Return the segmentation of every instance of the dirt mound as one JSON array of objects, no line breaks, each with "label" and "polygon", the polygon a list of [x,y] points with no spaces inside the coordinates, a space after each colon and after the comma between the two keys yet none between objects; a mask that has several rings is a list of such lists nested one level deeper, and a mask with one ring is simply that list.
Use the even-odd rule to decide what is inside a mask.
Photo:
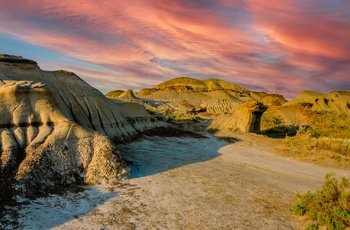
[{"label": "dirt mound", "polygon": [[214,132],[219,131],[239,132],[246,133],[260,133],[260,123],[262,114],[266,111],[267,107],[262,104],[255,101],[251,101],[241,104],[237,105],[232,111],[231,113],[227,114],[223,114],[215,118],[208,128]]}]

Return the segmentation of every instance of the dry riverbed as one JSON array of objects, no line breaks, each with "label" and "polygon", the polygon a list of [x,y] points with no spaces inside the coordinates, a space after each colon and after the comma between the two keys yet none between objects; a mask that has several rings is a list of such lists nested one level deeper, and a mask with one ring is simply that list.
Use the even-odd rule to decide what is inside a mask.
[{"label": "dry riverbed", "polygon": [[299,229],[303,227],[303,221],[292,215],[290,208],[295,199],[295,193],[313,190],[322,184],[325,173],[335,171],[338,176],[350,177],[350,171],[343,171],[313,165],[274,155],[272,150],[281,144],[279,140],[251,134],[234,135],[238,140],[232,144],[213,137],[203,138],[179,137],[150,137],[119,147],[131,166],[131,177],[117,186],[111,187],[96,186],[62,194],[26,201],[16,206],[7,207],[0,222],[0,228],[67,229]]}]

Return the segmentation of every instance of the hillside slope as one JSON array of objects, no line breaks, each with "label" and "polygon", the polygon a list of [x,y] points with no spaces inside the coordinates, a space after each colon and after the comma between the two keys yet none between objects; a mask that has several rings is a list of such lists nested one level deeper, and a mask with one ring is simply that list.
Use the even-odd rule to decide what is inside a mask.
[{"label": "hillside slope", "polygon": [[333,113],[337,115],[341,115],[350,116],[350,91],[336,91],[326,94],[315,92],[307,91],[303,91],[295,98],[286,103],[281,106],[270,106],[264,115],[266,119],[272,118],[276,119],[281,123],[288,125],[300,125],[304,126],[308,125],[313,116],[313,113],[318,113],[323,111]]},{"label": "hillside slope", "polygon": [[156,114],[161,114],[167,118],[184,119],[190,119],[197,116],[207,119],[213,119],[213,123],[209,128],[213,130],[218,129],[236,130],[242,132],[254,132],[259,133],[259,127],[260,117],[267,108],[261,104],[270,105],[281,105],[287,101],[283,96],[274,94],[269,94],[262,92],[253,92],[228,82],[218,79],[213,79],[201,80],[185,77],[180,77],[162,83],[150,89],[142,89],[137,93],[133,93],[130,89],[122,94],[118,91],[112,92],[105,95],[119,100],[137,102],[143,105],[150,111]]},{"label": "hillside slope", "polygon": [[0,55],[0,186],[2,191],[0,195],[0,201],[13,194],[32,195],[45,192],[58,186],[81,181],[89,183],[114,183],[120,179],[125,172],[125,165],[115,146],[109,139],[114,138],[122,140],[133,136],[146,130],[155,128],[164,125],[152,118],[143,106],[134,103],[116,102],[106,98],[97,90],[93,88],[76,75],[66,71],[42,71],[35,61],[28,60],[21,57],[6,55]]}]

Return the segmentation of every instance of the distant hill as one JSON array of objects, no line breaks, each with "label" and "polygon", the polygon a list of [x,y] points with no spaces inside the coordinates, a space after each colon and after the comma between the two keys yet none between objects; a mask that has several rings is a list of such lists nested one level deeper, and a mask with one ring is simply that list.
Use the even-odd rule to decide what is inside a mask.
[{"label": "distant hill", "polygon": [[[230,112],[234,106],[250,101],[256,101],[261,102],[267,105],[273,104],[276,105],[282,105],[288,101],[281,95],[273,94],[269,94],[262,92],[253,92],[228,82],[218,79],[213,79],[201,80],[185,77],[180,77],[162,83],[152,88],[141,89],[133,98],[122,98],[121,94],[123,93],[118,90],[106,94],[107,97],[130,101],[143,101],[145,106],[150,110],[156,110],[159,106],[171,108],[178,110],[185,110],[192,109],[205,110],[206,112],[215,114],[219,113]],[[155,106],[155,102],[157,102],[157,106]]]},{"label": "distant hill", "polygon": [[214,79],[200,80],[187,77],[179,77],[162,83],[154,87],[154,89],[163,90],[168,88],[185,87],[190,90],[203,91],[224,90],[231,90],[239,93],[248,92],[250,92],[249,91],[243,88],[219,79]]},{"label": "distant hill", "polygon": [[305,91],[300,93],[297,97],[283,105],[288,106],[298,105],[308,107],[313,110],[316,111],[324,110],[333,111],[340,114],[346,114],[350,115],[350,91],[336,91],[326,94],[308,91]]},{"label": "distant hill", "polygon": [[[226,129],[247,132],[259,132],[255,121],[259,121],[262,114],[266,109],[265,105],[282,105],[288,101],[281,95],[250,91],[244,88],[228,82],[218,79],[213,79],[201,80],[185,77],[180,77],[162,83],[152,88],[141,89],[137,94],[129,90],[122,94],[116,91],[106,94],[107,97],[111,97],[119,100],[137,102],[145,106],[149,111],[176,119],[187,119],[195,117],[208,118],[215,118],[209,129],[218,129],[218,125],[220,130]],[[240,121],[236,121],[233,117],[240,117]],[[236,111],[245,111],[246,115]],[[219,122],[222,118],[227,122]],[[227,118],[230,113],[235,114]],[[243,109],[245,107],[250,109]]]},{"label": "distant hill", "polygon": [[273,117],[277,119],[282,123],[288,125],[308,125],[311,118],[312,113],[319,112],[323,111],[332,112],[339,115],[345,115],[350,116],[350,91],[336,91],[326,94],[315,92],[307,91],[303,91],[295,98],[284,104],[280,106],[270,106],[264,115],[264,117]]},{"label": "distant hill", "polygon": [[[130,90],[125,92],[116,90],[105,95],[118,100],[137,102],[143,105],[150,111],[159,114],[177,119],[184,119],[196,117],[213,120],[212,124],[209,128],[215,128],[219,123],[220,129],[233,130],[245,132],[260,132],[257,128],[251,130],[249,123],[260,122],[260,118],[263,117],[263,123],[267,120],[274,120],[284,124],[304,125],[308,124],[310,117],[307,111],[321,111],[323,110],[332,111],[338,114],[345,114],[350,115],[350,91],[337,91],[325,94],[307,91],[302,92],[294,99],[288,102],[281,94],[271,94],[264,92],[255,92],[225,81],[218,79],[213,79],[201,80],[185,77],[179,77],[164,82],[151,88],[142,89],[137,94]],[[237,122],[233,117],[243,115],[237,110],[246,111],[245,117],[249,116],[252,118]],[[248,122],[243,126],[247,128],[238,128],[238,123]],[[255,102],[257,107],[251,106],[255,104],[250,102]],[[251,108],[247,110],[243,109],[244,107]],[[252,111],[257,110],[254,115]]]}]

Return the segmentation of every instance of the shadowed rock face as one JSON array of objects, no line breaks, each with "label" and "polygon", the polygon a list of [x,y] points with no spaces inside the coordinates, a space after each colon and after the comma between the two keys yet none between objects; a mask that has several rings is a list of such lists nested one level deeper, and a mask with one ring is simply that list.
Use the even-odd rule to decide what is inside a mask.
[{"label": "shadowed rock face", "polygon": [[162,126],[163,124],[153,120],[144,107],[138,104],[116,102],[106,98],[97,90],[93,88],[73,73],[62,71],[49,72],[40,70],[36,62],[19,57],[7,55],[0,55],[0,182],[1,190],[0,201],[13,193],[32,196],[36,193],[43,193],[57,186],[83,181],[89,183],[116,183],[125,172],[125,165],[114,145],[108,138],[115,138],[121,140],[131,137],[140,132]]}]

